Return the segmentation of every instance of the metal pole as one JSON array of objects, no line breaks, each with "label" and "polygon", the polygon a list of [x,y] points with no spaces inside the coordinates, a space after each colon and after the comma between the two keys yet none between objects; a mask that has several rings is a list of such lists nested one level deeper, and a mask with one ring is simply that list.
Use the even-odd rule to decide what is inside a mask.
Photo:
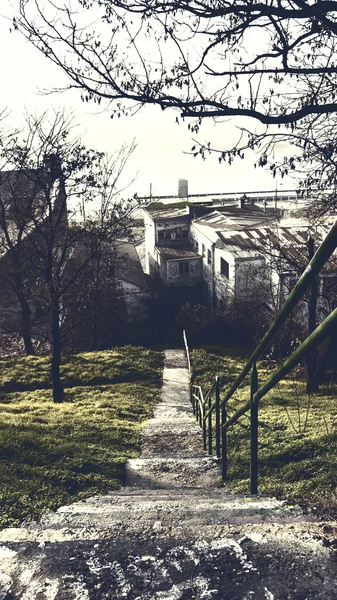
[{"label": "metal pole", "polygon": [[226,404],[222,402],[222,416],[221,420],[222,424],[221,430],[222,428],[222,481],[225,481],[227,478],[227,431],[225,427],[224,426],[226,422],[227,417]]},{"label": "metal pole", "polygon": [[216,385],[215,389],[216,399],[216,404],[215,408],[216,414],[216,454],[217,458],[220,458],[220,404],[220,389],[219,376],[216,376]]},{"label": "metal pole", "polygon": [[251,379],[250,402],[251,402],[250,423],[251,451],[250,468],[250,495],[257,495],[258,483],[258,400],[254,400],[254,395],[258,388],[258,377],[255,361],[252,366]]},{"label": "metal pole", "polygon": [[212,404],[211,394],[209,394],[208,401],[208,452],[211,456],[212,454],[212,413],[210,409]]},{"label": "metal pole", "polygon": [[207,420],[206,420],[203,415],[202,421],[203,437],[203,450],[206,451],[207,447]]}]

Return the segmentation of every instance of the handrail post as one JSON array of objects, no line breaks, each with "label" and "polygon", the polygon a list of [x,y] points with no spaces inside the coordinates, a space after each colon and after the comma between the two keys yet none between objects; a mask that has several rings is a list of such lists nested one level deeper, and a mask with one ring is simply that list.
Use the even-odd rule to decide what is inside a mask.
[{"label": "handrail post", "polygon": [[216,454],[217,458],[220,458],[220,387],[219,376],[216,376],[215,394],[216,394],[215,408],[216,420]]},{"label": "handrail post", "polygon": [[189,386],[190,390],[190,400],[192,405],[193,415],[195,415],[195,401],[193,389],[192,376],[190,378],[190,382]]},{"label": "handrail post", "polygon": [[195,416],[197,422],[199,419],[199,389],[197,389],[197,391],[195,399]]},{"label": "handrail post", "polygon": [[202,421],[203,439],[203,450],[206,451],[207,447],[207,420],[206,420],[203,415]]},{"label": "handrail post", "polygon": [[225,481],[227,478],[227,431],[225,427],[224,426],[226,422],[227,416],[226,405],[223,401],[222,405],[221,418],[222,443],[221,445],[222,459],[222,481]]},{"label": "handrail post", "polygon": [[250,429],[251,445],[250,475],[250,495],[257,495],[258,483],[258,400],[254,400],[254,395],[258,388],[258,377],[257,373],[256,362],[252,364],[251,381],[250,397],[251,407]]},{"label": "handrail post", "polygon": [[208,454],[212,456],[212,416],[211,409],[212,403],[211,394],[209,394],[208,401],[208,413],[209,411],[208,418]]}]

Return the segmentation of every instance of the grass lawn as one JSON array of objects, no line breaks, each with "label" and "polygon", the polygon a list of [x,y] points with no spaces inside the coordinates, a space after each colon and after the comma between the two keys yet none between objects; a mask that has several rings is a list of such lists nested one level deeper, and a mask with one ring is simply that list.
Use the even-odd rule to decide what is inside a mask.
[{"label": "grass lawn", "polygon": [[[275,496],[300,505],[309,511],[322,515],[337,516],[337,462],[336,458],[337,440],[337,385],[323,388],[314,396],[310,397],[306,394],[302,371],[298,369],[271,391],[260,403],[259,418],[259,493]],[[247,357],[242,351],[218,346],[194,350],[192,356],[194,379],[205,390],[209,389],[215,375],[220,375],[223,386],[222,397],[239,373]],[[228,431],[228,486],[233,492],[249,493],[249,412]],[[249,376],[228,403],[229,417],[234,415],[237,409],[249,399]],[[261,385],[277,367],[267,367],[265,363],[259,363],[258,367],[259,381]]]},{"label": "grass lawn", "polygon": [[50,386],[50,359],[46,357],[29,357],[0,361],[0,527],[15,526],[26,520],[37,519],[44,512],[89,496],[119,488],[123,481],[125,460],[139,454],[141,423],[151,415],[154,405],[158,400],[162,377],[162,353],[131,346],[103,352],[84,353],[63,359],[62,377],[65,388],[65,403],[53,404]]}]

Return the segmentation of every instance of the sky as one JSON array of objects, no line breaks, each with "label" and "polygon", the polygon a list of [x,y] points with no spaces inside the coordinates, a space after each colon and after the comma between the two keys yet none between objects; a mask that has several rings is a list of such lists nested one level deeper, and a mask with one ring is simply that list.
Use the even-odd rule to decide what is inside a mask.
[{"label": "sky", "polygon": [[[45,92],[67,85],[66,76],[17,32],[10,32],[11,22],[9,18],[11,11],[9,2],[15,5],[16,0],[2,0],[0,11],[0,49],[2,60],[1,71],[2,79],[0,109],[7,108],[10,112],[9,121],[14,128],[22,123],[24,110],[38,115],[50,108],[63,108],[73,113],[77,128],[87,146],[110,153],[114,152],[125,143],[130,144],[134,138],[137,143],[137,148],[128,164],[125,181],[135,179],[128,191],[129,196],[136,193],[140,196],[149,195],[151,185],[152,195],[172,195],[177,193],[178,179],[188,179],[189,194],[270,190],[294,189],[296,183],[291,180],[275,181],[268,169],[254,168],[256,157],[252,154],[243,160],[238,159],[233,165],[219,164],[217,156],[210,156],[204,161],[199,157],[195,158],[189,153],[194,143],[186,123],[176,124],[177,113],[172,110],[163,111],[157,107],[144,107],[134,117],[110,118],[108,107],[83,104],[80,98],[80,92],[73,90],[51,93]],[[198,137],[200,142],[209,141],[222,148],[238,137],[237,125],[248,125],[239,121],[217,123],[210,121],[204,122]]]}]

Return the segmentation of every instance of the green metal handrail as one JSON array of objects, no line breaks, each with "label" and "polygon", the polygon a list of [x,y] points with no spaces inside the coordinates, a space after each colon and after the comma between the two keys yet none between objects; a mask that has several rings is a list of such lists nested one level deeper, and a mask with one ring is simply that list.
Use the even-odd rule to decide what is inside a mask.
[{"label": "green metal handrail", "polygon": [[[188,360],[191,383],[191,398],[197,400],[195,412],[203,431],[204,451],[207,447],[207,422],[208,426],[208,451],[212,455],[212,414],[215,410],[216,432],[216,454],[219,459],[222,453],[222,477],[224,481],[227,476],[227,446],[226,433],[229,427],[238,421],[241,416],[250,410],[251,452],[251,467],[250,488],[251,494],[257,494],[258,464],[258,405],[260,400],[308,354],[320,344],[329,334],[333,327],[337,327],[337,308],[330,314],[283,363],[262,387],[258,390],[258,377],[256,365],[257,360],[262,354],[303,296],[337,247],[337,220],[311,260],[268,330],[246,363],[240,374],[220,402],[220,381],[218,376],[204,397],[201,387],[193,385],[189,351],[185,331],[183,334]],[[231,418],[227,420],[227,402],[233,395],[251,370],[250,400],[237,411]],[[197,398],[192,391],[193,387],[200,389]],[[215,401],[211,402],[211,397],[215,389]]]}]

